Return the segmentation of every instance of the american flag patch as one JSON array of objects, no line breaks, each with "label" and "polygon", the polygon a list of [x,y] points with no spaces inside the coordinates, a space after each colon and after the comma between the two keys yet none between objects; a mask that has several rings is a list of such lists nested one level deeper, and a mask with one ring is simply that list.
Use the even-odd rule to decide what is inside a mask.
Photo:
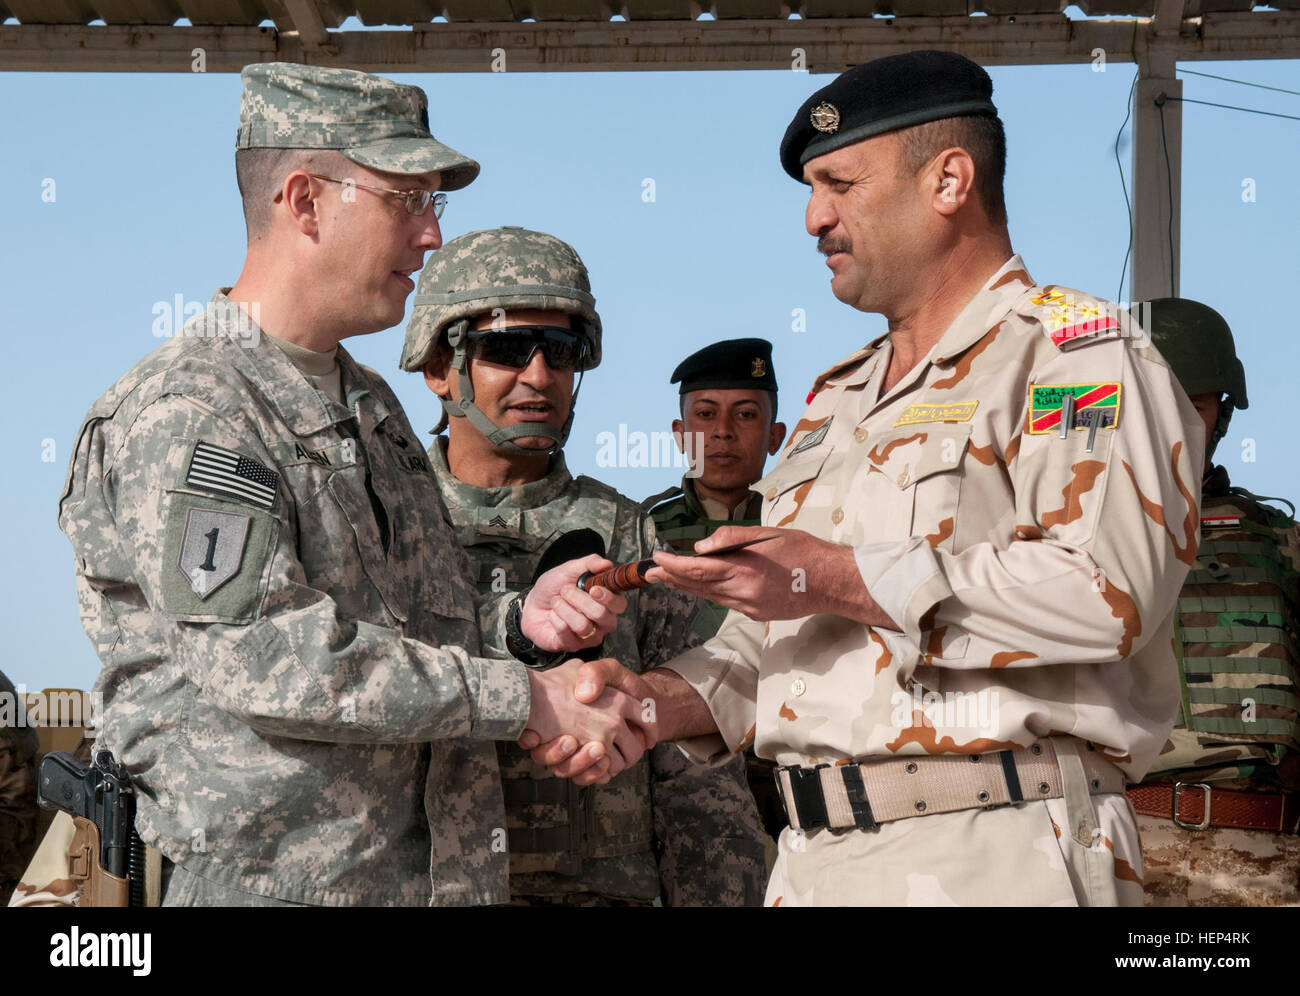
[{"label": "american flag patch", "polygon": [[196,445],[185,480],[187,484],[209,491],[229,496],[268,510],[274,502],[279,475],[261,463],[235,452],[200,441]]}]

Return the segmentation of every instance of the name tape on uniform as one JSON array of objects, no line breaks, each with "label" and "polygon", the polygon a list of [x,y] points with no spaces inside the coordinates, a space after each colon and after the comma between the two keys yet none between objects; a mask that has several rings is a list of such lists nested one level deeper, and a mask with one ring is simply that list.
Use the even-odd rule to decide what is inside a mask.
[{"label": "name tape on uniform", "polygon": [[944,403],[919,403],[908,405],[899,415],[898,419],[893,423],[894,427],[918,423],[937,422],[959,422],[970,421],[978,407],[979,401]]}]

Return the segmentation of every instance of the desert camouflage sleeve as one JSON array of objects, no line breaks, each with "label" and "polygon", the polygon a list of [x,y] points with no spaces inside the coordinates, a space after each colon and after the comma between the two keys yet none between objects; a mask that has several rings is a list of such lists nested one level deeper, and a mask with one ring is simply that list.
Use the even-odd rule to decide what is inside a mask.
[{"label": "desert camouflage sleeve", "polygon": [[[324,742],[414,742],[453,737],[513,740],[523,729],[530,705],[524,668],[516,662],[475,658],[458,646],[433,646],[405,637],[399,630],[344,617],[330,595],[309,585],[297,552],[299,539],[284,478],[271,509],[185,490],[177,444],[200,439],[275,468],[274,460],[255,432],[238,419],[173,394],[144,406],[114,453],[104,453],[104,435],[92,426],[83,436],[74,459],[73,495],[102,487],[102,501],[63,501],[59,521],[75,544],[84,598],[94,599],[107,578],[131,578],[136,582],[173,654],[188,676],[216,706],[263,734]],[[201,604],[202,614],[173,597],[168,587],[186,583],[174,565],[179,518],[195,506],[249,519],[248,536],[238,575],[227,586],[227,597]],[[306,542],[352,543],[352,537],[312,536]],[[85,481],[86,467],[103,462],[103,477]],[[361,578],[349,579],[346,564],[339,583],[369,583]]]},{"label": "desert camouflage sleeve", "polygon": [[748,747],[754,740],[759,663],[764,637],[764,624],[753,620],[736,611],[729,611],[716,635],[702,646],[694,648],[665,663],[665,667],[681,676],[704,700],[718,728],[719,733],[677,740],[678,747],[696,763],[714,765],[726,763],[732,756]]},{"label": "desert camouflage sleeve", "polygon": [[[703,767],[688,760],[674,744],[660,744],[651,753],[651,788],[655,835],[659,845],[658,863],[665,906],[759,906],[762,902],[765,876],[764,839],[755,803],[748,787],[744,758],[737,755],[720,767]],[[656,584],[639,593],[639,643],[646,668],[659,666],[700,642],[691,625],[697,599]]]},{"label": "desert camouflage sleeve", "polygon": [[[1092,453],[1086,450],[1089,432],[1075,430],[1062,440],[1056,430],[1030,432],[1028,394],[1020,434],[1007,444],[1009,474],[1014,495],[1014,521],[997,521],[989,535],[1013,535],[1009,544],[977,543],[955,554],[934,548],[923,537],[856,548],[856,558],[866,586],[878,603],[902,628],[903,677],[920,663],[948,668],[1017,668],[1102,663],[1130,658],[1160,630],[1173,609],[1181,585],[1195,558],[1198,530],[1199,468],[1203,460],[1203,429],[1164,361],[1152,350],[1116,337],[1053,353],[1028,379],[1032,385],[1120,384],[1118,425],[1098,430]],[[940,630],[945,651],[940,655],[925,653]]]}]

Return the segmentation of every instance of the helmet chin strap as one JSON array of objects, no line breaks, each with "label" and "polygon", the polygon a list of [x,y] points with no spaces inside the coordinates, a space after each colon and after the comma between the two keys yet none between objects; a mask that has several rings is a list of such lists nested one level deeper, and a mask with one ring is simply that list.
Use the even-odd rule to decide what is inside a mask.
[{"label": "helmet chin strap", "polygon": [[1206,448],[1206,461],[1212,463],[1212,456],[1218,444],[1226,435],[1234,409],[1233,402],[1226,396],[1220,403],[1220,411]]},{"label": "helmet chin strap", "polygon": [[[468,320],[461,320],[451,325],[447,332],[448,343],[454,350],[451,366],[457,373],[461,396],[459,400],[440,398],[443,408],[449,417],[465,417],[491,444],[511,453],[530,456],[555,453],[563,448],[572,426],[577,398],[581,382],[581,375],[572,395],[569,414],[563,426],[558,430],[546,423],[523,423],[510,426],[497,426],[474,402],[474,390],[468,368],[467,350],[469,326]],[[519,446],[514,440],[523,437],[546,437],[553,444],[543,450]]]}]

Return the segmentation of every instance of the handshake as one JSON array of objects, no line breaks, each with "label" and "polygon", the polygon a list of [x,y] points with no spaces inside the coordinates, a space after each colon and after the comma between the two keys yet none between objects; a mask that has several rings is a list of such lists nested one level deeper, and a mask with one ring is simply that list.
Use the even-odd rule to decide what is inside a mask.
[{"label": "handshake", "polygon": [[[540,764],[580,785],[603,784],[633,764],[656,743],[719,733],[705,701],[674,671],[660,667],[638,676],[609,657],[585,663],[575,659],[546,672],[529,671],[532,711],[518,743]],[[900,628],[869,598],[850,547],[822,541],[803,531],[724,527],[696,545],[696,557],[657,551],[649,568],[636,579],[639,584],[662,583],[741,612],[755,620],[792,619],[829,611],[871,625]],[[604,571],[614,566],[598,555],[566,561],[540,575],[521,610],[524,634],[540,647],[571,652],[600,643],[615,627],[628,602],[619,592],[601,586],[582,592],[575,583],[584,572]],[[817,580],[806,589],[789,584],[796,571]]]},{"label": "handshake", "polygon": [[517,743],[531,752],[534,762],[550,767],[556,776],[572,778],[578,785],[603,784],[638,761],[644,752],[661,741],[655,690],[645,677],[633,674],[611,657],[588,662],[574,659],[546,672],[529,671],[531,709],[527,727]]},{"label": "handshake", "polygon": [[[533,759],[581,785],[603,784],[638,761],[660,738],[654,691],[648,682],[610,658],[586,662],[575,658],[546,671],[528,671],[531,707],[527,726],[518,743],[532,752]],[[583,592],[575,583],[582,574],[614,566],[596,554],[567,562],[541,574],[521,608],[522,631],[539,646],[570,652],[599,644],[617,625],[618,617],[627,609],[627,600],[620,592],[600,586]]]}]

